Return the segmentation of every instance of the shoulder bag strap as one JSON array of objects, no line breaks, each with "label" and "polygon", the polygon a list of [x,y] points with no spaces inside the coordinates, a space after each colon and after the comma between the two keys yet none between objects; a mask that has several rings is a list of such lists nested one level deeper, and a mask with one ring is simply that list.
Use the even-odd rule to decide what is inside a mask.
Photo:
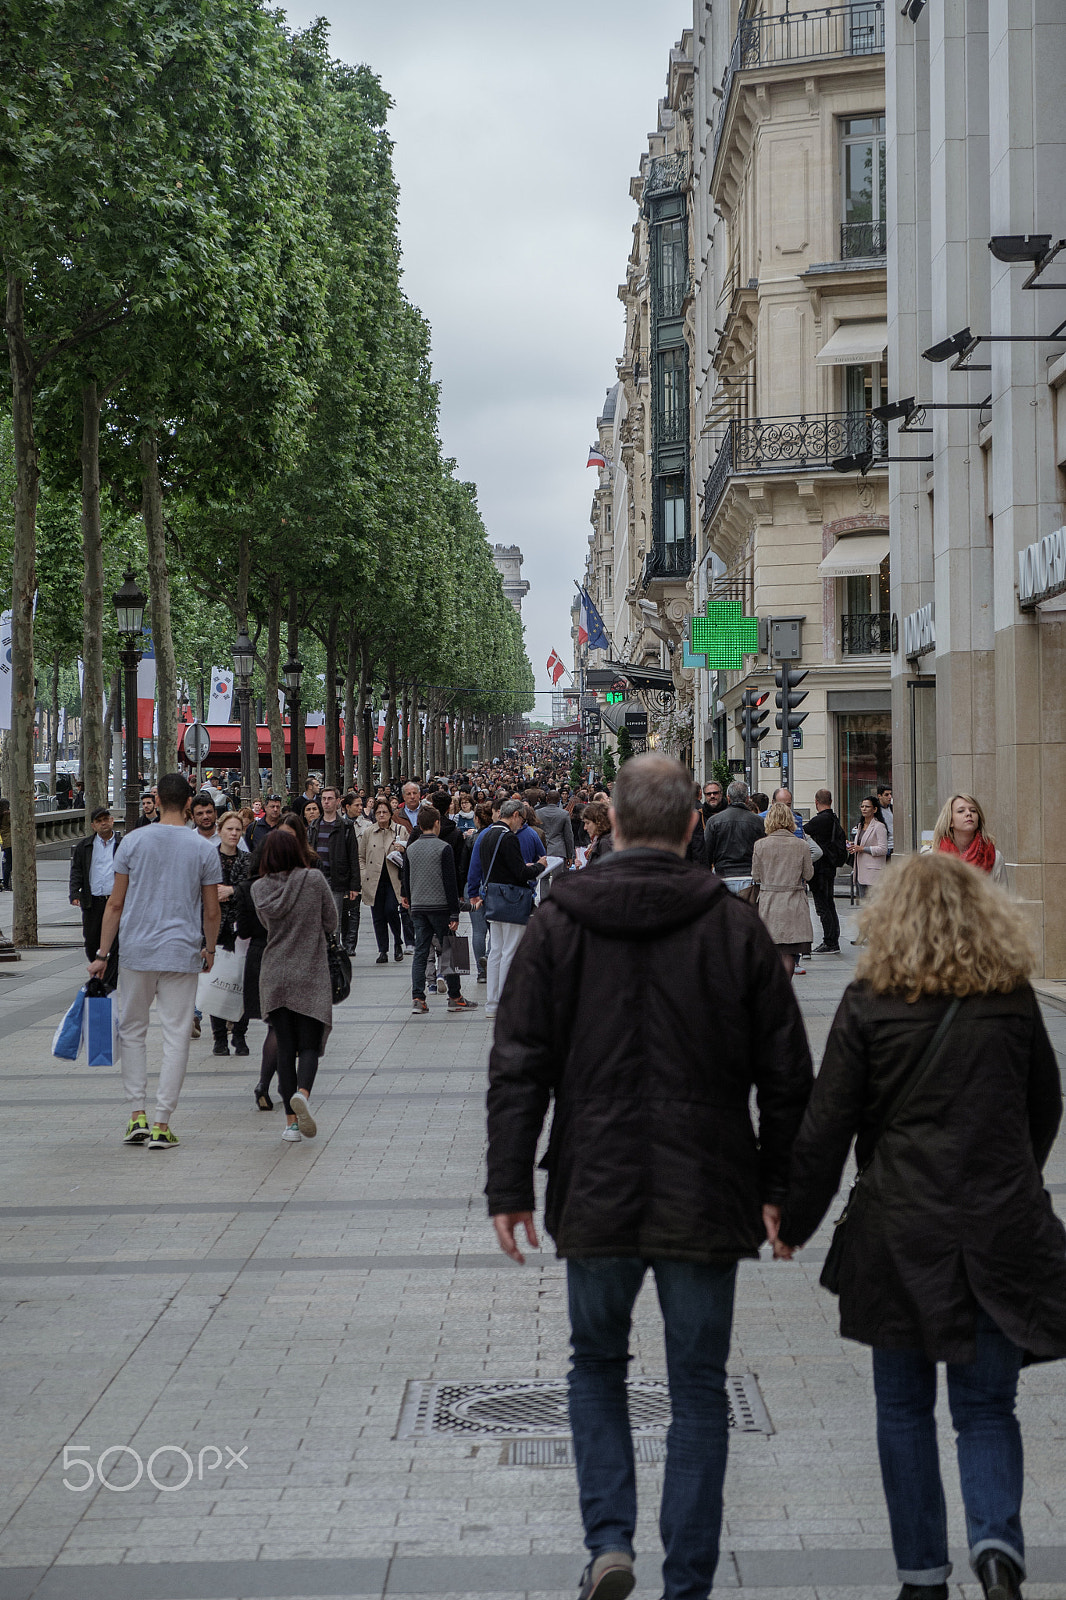
[{"label": "shoulder bag strap", "polygon": [[[921,1082],[926,1078],[931,1067],[961,1006],[961,998],[952,999],[935,1031],[931,1040],[919,1063],[897,1094],[883,1117],[874,1142],[874,1149]],[[874,1157],[872,1149],[870,1160]]]},{"label": "shoulder bag strap", "polygon": [[489,865],[488,871],[483,878],[483,885],[487,885],[491,876],[497,854],[506,832],[511,830],[505,828],[500,834]]}]

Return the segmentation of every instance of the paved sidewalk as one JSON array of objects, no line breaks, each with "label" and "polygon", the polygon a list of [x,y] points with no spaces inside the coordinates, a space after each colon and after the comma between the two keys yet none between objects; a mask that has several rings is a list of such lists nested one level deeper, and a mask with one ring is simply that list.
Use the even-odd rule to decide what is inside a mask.
[{"label": "paved sidewalk", "polygon": [[[502,1465],[502,1441],[472,1435],[396,1438],[408,1382],[561,1378],[568,1367],[563,1268],[546,1252],[519,1270],[495,1252],[483,1205],[484,1073],[489,1031],[484,1015],[449,1016],[441,995],[426,1019],[409,1016],[410,963],[379,968],[364,926],[351,998],[338,1012],[315,1098],[320,1137],[294,1146],[281,1143],[282,1112],[257,1113],[251,1099],[263,1026],[251,1026],[252,1061],[212,1058],[208,1036],[195,1043],[175,1126],[183,1144],[163,1154],[122,1146],[125,1111],[116,1074],[52,1061],[50,1035],[84,972],[77,915],[66,903],[64,865],[42,863],[41,904],[48,939],[80,948],[39,950],[0,972],[0,1043],[5,1101],[0,1253],[5,1381],[5,1468],[0,1485],[0,1600],[255,1600],[267,1596],[572,1596],[583,1559],[572,1469]],[[756,1374],[775,1431],[737,1434],[732,1443],[720,1588],[741,1588],[750,1600],[893,1600],[897,1593],[876,1459],[868,1352],[837,1338],[833,1302],[816,1284],[827,1228],[798,1263],[743,1265],[730,1372]],[[1026,1370],[1020,1408],[1027,1441],[1026,1524],[1035,1600],[1066,1593],[1066,1370],[1059,1364]],[[796,982],[817,1058],[853,962],[846,917],[842,957],[812,957]],[[662,1467],[641,1466],[640,1590],[659,1593],[656,1510]],[[632,1374],[660,1379],[666,1370],[653,1289],[638,1302]],[[946,1415],[942,1423],[951,1526],[961,1544],[963,1525]],[[1066,1195],[1066,1143],[1061,1140],[1047,1172],[1053,1192]],[[1047,1010],[1057,1049],[1066,1056],[1066,1014]]]}]

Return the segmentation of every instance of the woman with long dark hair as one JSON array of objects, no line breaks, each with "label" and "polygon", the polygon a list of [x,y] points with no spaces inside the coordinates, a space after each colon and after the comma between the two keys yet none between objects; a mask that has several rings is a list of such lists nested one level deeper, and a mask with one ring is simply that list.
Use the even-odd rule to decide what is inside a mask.
[{"label": "woman with long dark hair", "polygon": [[321,1052],[332,1025],[332,996],[326,940],[337,928],[337,911],[324,874],[308,864],[293,829],[280,826],[265,839],[259,853],[258,877],[251,891],[256,912],[269,933],[258,977],[263,1014],[272,1025],[277,1042],[277,1074],[289,1123],[282,1137],[293,1142],[318,1132],[309,1104]]},{"label": "woman with long dark hair", "polygon": [[364,902],[370,908],[378,947],[377,964],[387,964],[389,956],[389,936],[391,931],[397,963],[403,961],[403,938],[399,902],[401,892],[400,869],[389,857],[402,854],[408,836],[396,823],[389,800],[381,796],[374,805],[375,826],[360,837],[359,846],[361,893]]}]

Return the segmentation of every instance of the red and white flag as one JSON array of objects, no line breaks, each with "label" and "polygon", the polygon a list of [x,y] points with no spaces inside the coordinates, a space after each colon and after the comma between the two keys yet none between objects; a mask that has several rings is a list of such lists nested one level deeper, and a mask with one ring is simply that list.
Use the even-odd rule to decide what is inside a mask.
[{"label": "red and white flag", "polygon": [[592,445],[590,449],[586,468],[595,467],[601,470],[605,470],[608,464],[605,454],[597,445]]},{"label": "red and white flag", "polygon": [[553,649],[546,664],[548,673],[551,677],[553,686],[557,684],[560,678],[566,670],[565,665],[558,653]]}]

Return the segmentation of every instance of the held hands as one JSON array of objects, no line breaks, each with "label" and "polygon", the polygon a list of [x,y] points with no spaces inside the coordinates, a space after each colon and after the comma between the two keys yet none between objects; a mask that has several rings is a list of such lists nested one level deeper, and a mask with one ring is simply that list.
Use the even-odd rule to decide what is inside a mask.
[{"label": "held hands", "polygon": [[470,900],[470,904],[473,909],[477,909],[481,907],[484,899],[480,896],[473,896]]},{"label": "held hands", "polygon": [[773,1248],[773,1255],[775,1260],[793,1260],[794,1250],[780,1241],[779,1234],[781,1215],[781,1207],[767,1204],[762,1207],[762,1215],[767,1237]]},{"label": "held hands", "polygon": [[495,1215],[492,1219],[498,1242],[502,1251],[518,1264],[525,1265],[525,1257],[522,1253],[515,1238],[516,1229],[521,1225],[524,1229],[530,1247],[535,1249],[540,1248],[532,1213],[526,1210],[525,1212]]}]

